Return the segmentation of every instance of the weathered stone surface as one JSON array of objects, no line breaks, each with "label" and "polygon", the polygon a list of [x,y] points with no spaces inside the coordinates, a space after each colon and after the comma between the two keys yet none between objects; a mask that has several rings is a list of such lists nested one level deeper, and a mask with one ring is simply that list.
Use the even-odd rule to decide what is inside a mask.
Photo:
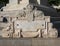
[{"label": "weathered stone surface", "polygon": [[48,37],[51,38],[57,38],[58,37],[58,33],[56,29],[52,29],[48,31]]},{"label": "weathered stone surface", "polygon": [[52,23],[48,23],[48,30],[51,30],[53,26],[53,24]]},{"label": "weathered stone surface", "polygon": [[13,34],[13,38],[20,38],[21,37],[21,33],[20,29],[16,29]]},{"label": "weathered stone surface", "polygon": [[10,30],[8,31],[2,31],[2,32],[1,36],[5,38],[7,38],[12,37],[12,33],[14,33]]},{"label": "weathered stone surface", "polygon": [[23,37],[37,37],[39,35],[38,32],[26,32],[28,31],[24,32],[21,33]]},{"label": "weathered stone surface", "polygon": [[[57,31],[52,28],[53,26],[53,25],[50,21],[50,16],[44,16],[44,13],[36,8],[31,4],[29,4],[29,0],[9,0],[9,5],[8,3],[6,7],[4,7],[3,12],[0,12],[0,20],[2,16],[2,18],[7,18],[5,19],[9,21],[6,23],[2,22],[4,21],[3,19],[1,23],[0,21],[0,27],[1,27],[5,28],[2,30],[1,28],[2,33],[2,37],[6,37],[19,38],[20,38],[22,34],[23,37],[36,37],[36,36],[44,38],[53,37],[55,37],[56,38],[58,34],[57,35]],[[37,2],[34,3],[38,2],[36,3],[39,4],[41,3],[40,0],[33,0]],[[41,1],[42,1],[43,0],[41,0]]]},{"label": "weathered stone surface", "polygon": [[36,32],[30,31],[22,31],[21,34],[23,37],[41,37],[41,30],[38,29]]},{"label": "weathered stone surface", "polygon": [[43,20],[44,18],[44,13],[43,12],[38,10],[35,8],[34,13],[35,20]]},{"label": "weathered stone surface", "polygon": [[43,29],[42,32],[42,37],[44,38],[48,38],[48,30],[47,29]]},{"label": "weathered stone surface", "polygon": [[50,23],[50,16],[45,16],[45,21],[49,23]]},{"label": "weathered stone surface", "polygon": [[9,4],[17,4],[18,2],[18,0],[9,0]]},{"label": "weathered stone surface", "polygon": [[[19,2],[21,3],[18,3],[18,0],[9,0],[9,4],[5,7],[2,9],[5,11],[9,11],[16,10],[20,10],[27,6],[29,4],[29,0],[23,0]],[[12,5],[13,5],[13,6],[12,7]]]},{"label": "weathered stone surface", "polygon": [[15,21],[15,25],[14,23],[16,29],[20,29],[19,28],[23,30],[21,31],[37,31],[37,29],[44,29],[45,27],[45,21],[41,20],[43,21],[29,21],[31,22],[27,21]]}]

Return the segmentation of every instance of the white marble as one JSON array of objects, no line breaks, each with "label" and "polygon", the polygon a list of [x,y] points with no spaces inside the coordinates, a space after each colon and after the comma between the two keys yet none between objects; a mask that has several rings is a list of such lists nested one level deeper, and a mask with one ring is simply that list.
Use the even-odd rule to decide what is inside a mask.
[{"label": "white marble", "polygon": [[[16,4],[18,3],[18,0],[9,0],[9,4]],[[12,6],[13,6],[14,5],[12,5]]]},{"label": "white marble", "polygon": [[15,29],[22,29],[24,31],[37,31],[37,29],[40,29],[45,28],[45,21],[43,20],[41,21],[30,21],[32,22],[26,21],[15,21]]}]

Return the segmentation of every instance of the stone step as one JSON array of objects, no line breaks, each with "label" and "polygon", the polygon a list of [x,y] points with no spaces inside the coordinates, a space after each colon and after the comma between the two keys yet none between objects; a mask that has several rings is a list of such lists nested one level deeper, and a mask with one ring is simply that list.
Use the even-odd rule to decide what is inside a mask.
[{"label": "stone step", "polygon": [[47,39],[41,38],[24,38],[12,39],[8,38],[10,39],[1,38],[0,41],[0,46],[60,46],[60,38],[53,39],[55,38],[52,39],[48,39],[50,38]]}]

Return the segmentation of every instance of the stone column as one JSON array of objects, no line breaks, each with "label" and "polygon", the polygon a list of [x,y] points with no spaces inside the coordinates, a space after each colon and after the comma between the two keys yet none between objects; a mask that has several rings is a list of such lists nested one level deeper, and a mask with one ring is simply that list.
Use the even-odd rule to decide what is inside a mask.
[{"label": "stone column", "polygon": [[9,0],[9,4],[18,4],[18,0]]},{"label": "stone column", "polygon": [[37,0],[37,1],[40,6],[40,0]]}]

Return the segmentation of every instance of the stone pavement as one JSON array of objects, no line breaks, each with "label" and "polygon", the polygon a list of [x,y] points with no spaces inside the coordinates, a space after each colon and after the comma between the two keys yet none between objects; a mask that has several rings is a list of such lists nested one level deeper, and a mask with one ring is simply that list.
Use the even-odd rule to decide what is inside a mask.
[{"label": "stone pavement", "polygon": [[55,39],[53,38],[54,39],[49,39],[37,38],[22,38],[18,39],[0,39],[0,46],[60,46],[60,38]]}]

